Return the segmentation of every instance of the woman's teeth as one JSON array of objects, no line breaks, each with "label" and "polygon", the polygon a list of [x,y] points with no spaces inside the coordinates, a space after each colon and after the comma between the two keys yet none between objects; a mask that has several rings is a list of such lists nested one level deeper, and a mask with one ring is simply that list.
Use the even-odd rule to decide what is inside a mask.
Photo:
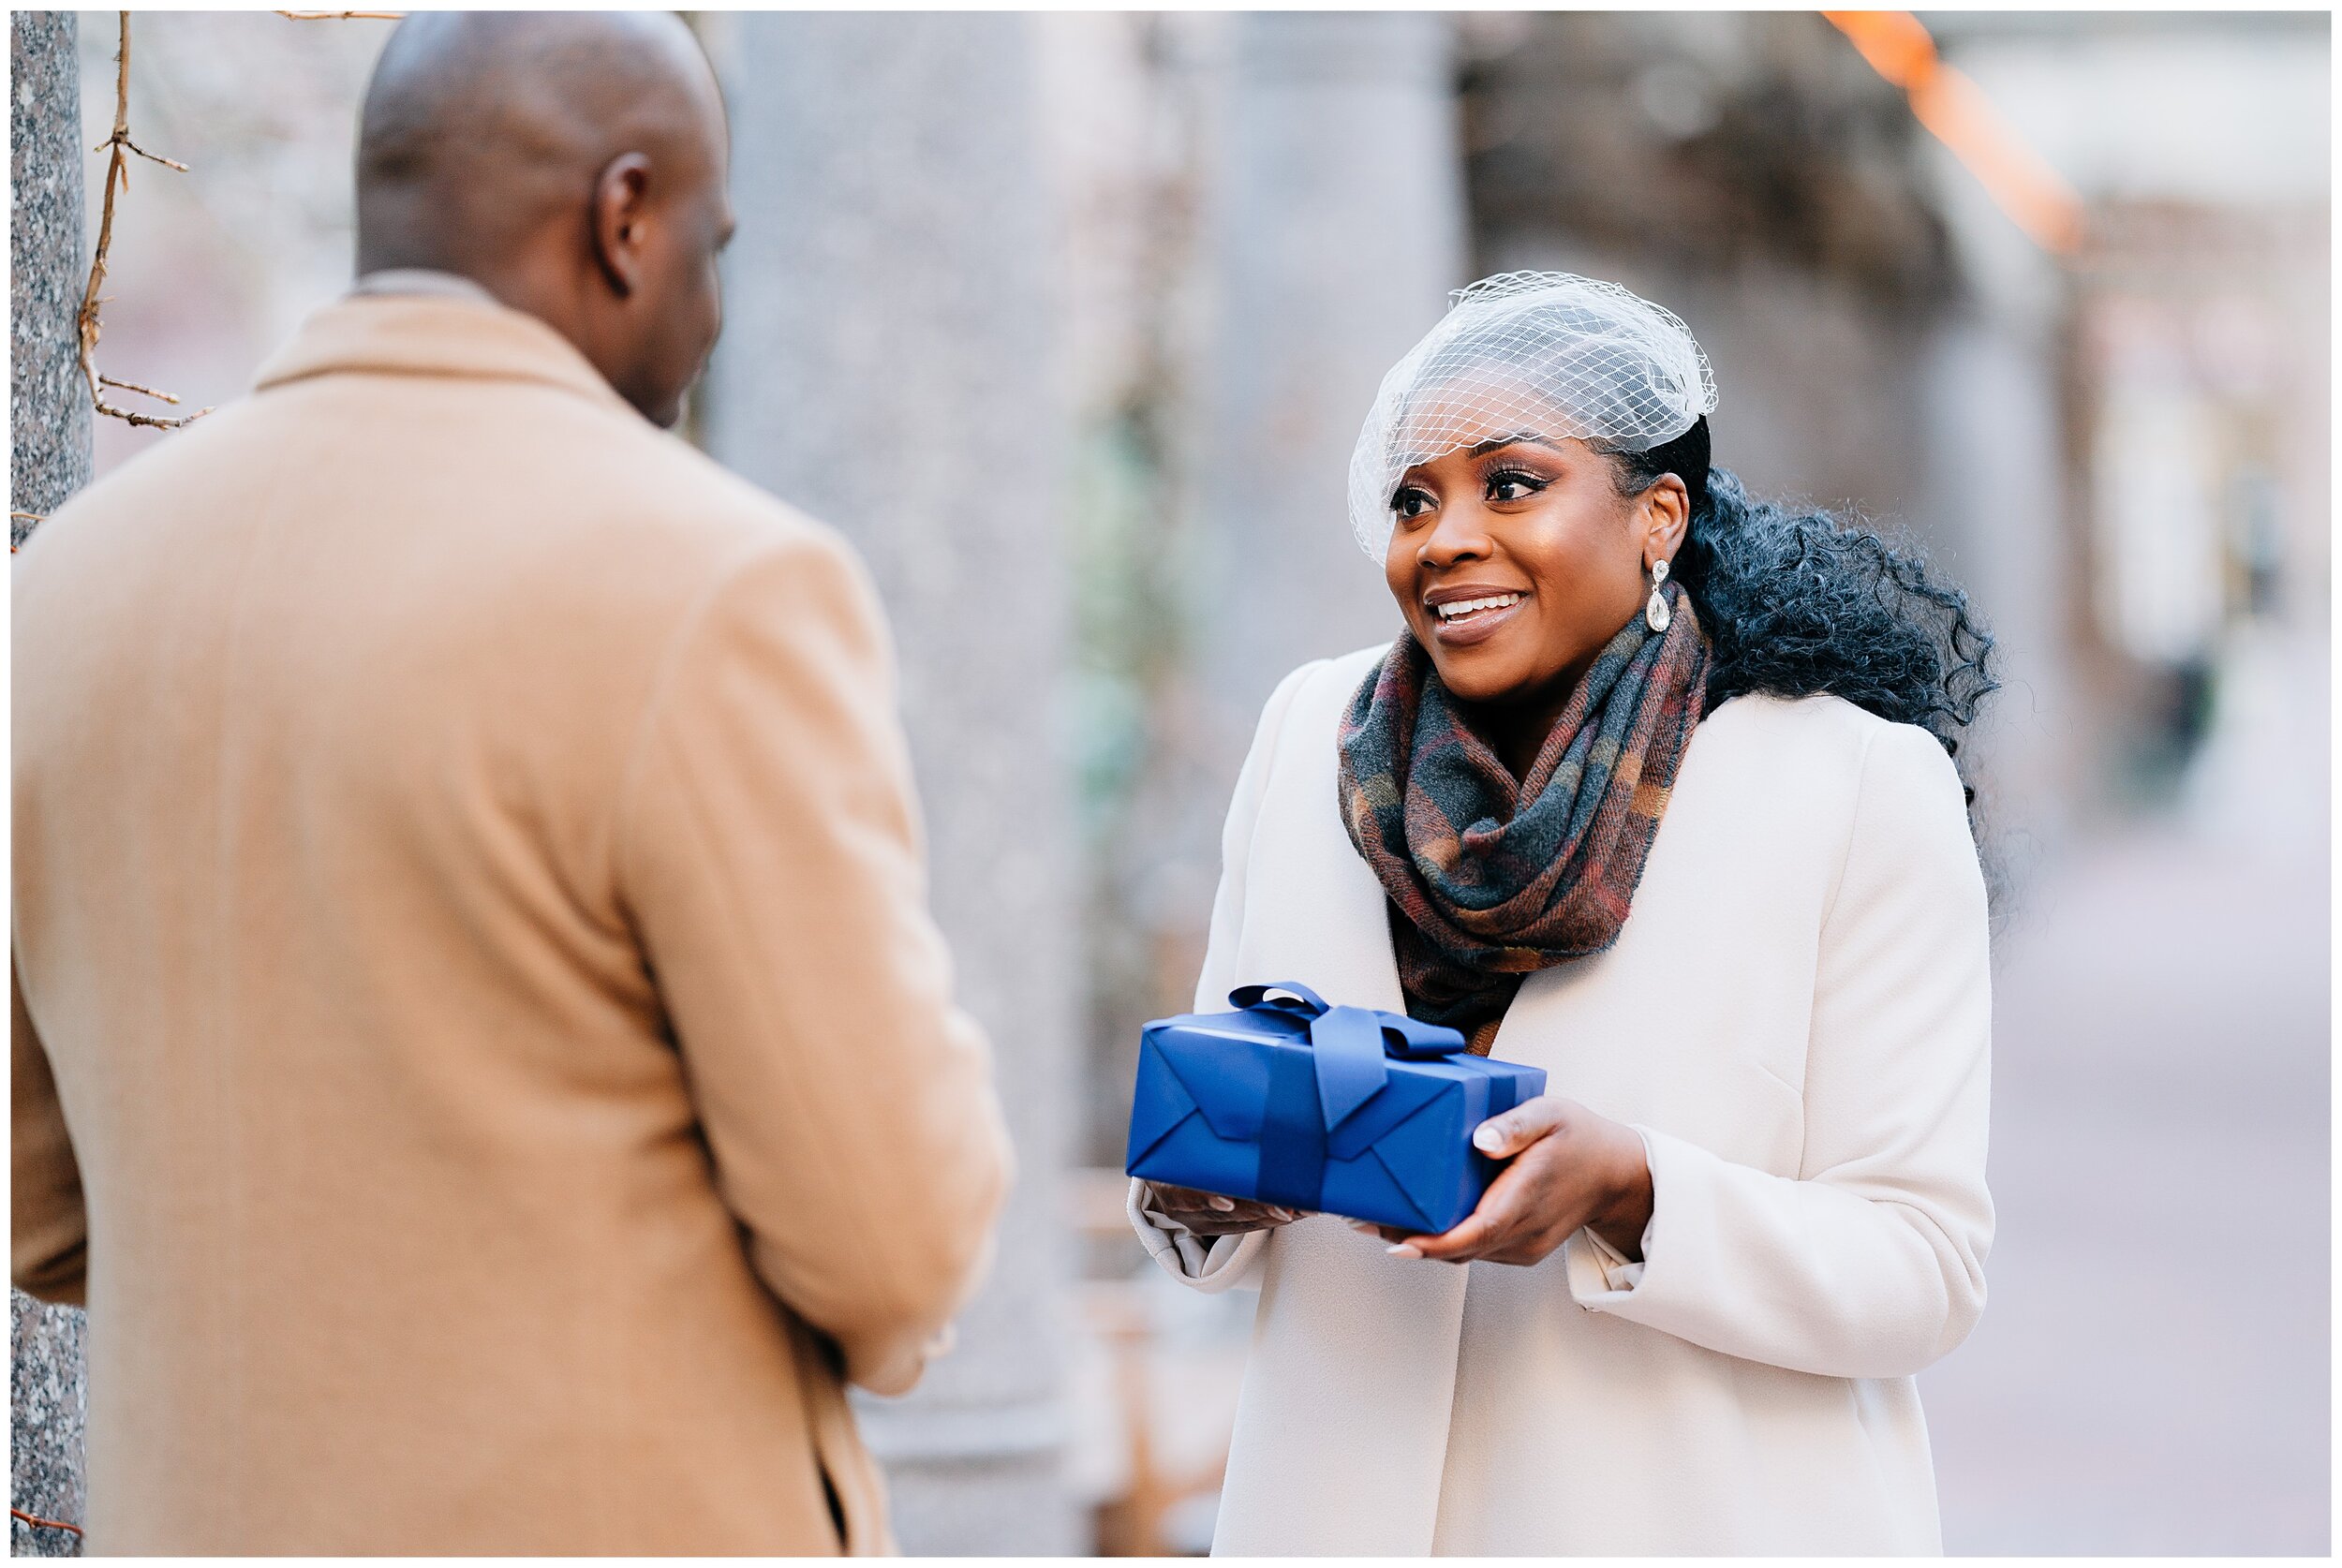
[{"label": "woman's teeth", "polygon": [[1434,607],[1443,622],[1452,622],[1477,613],[1508,607],[1519,601],[1522,596],[1517,592],[1490,597],[1444,603]]}]

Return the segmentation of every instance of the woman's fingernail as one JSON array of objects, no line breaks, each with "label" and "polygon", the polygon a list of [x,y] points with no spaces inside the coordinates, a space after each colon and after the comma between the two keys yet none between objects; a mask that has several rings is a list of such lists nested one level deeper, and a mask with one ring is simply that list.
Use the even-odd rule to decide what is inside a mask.
[{"label": "woman's fingernail", "polygon": [[1492,1127],[1483,1126],[1475,1132],[1473,1139],[1475,1146],[1486,1153],[1494,1153],[1504,1146],[1504,1136]]},{"label": "woman's fingernail", "polygon": [[1235,1206],[1234,1201],[1224,1195],[1213,1194],[1208,1197],[1208,1206],[1214,1209],[1224,1212],[1232,1211]]},{"label": "woman's fingernail", "polygon": [[1392,1245],[1386,1249],[1387,1254],[1398,1258],[1418,1259],[1423,1256],[1422,1252],[1411,1243],[1401,1243]]}]

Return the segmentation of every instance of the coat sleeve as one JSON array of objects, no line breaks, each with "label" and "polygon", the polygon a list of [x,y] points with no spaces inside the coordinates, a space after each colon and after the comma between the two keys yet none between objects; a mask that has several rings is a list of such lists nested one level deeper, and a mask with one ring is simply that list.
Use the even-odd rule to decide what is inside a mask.
[{"label": "coat sleeve", "polygon": [[[1318,659],[1293,672],[1278,685],[1265,706],[1250,750],[1240,770],[1222,835],[1223,870],[1215,896],[1206,949],[1193,1007],[1197,1013],[1225,1009],[1228,992],[1237,984],[1236,969],[1242,933],[1245,884],[1253,836],[1285,716],[1299,687],[1327,661]],[[1244,1280],[1266,1245],[1267,1231],[1208,1239],[1195,1235],[1184,1225],[1153,1210],[1148,1184],[1134,1178],[1126,1206],[1129,1219],[1153,1259],[1176,1279],[1208,1294],[1223,1291]]]},{"label": "coat sleeve", "polygon": [[839,1347],[850,1381],[889,1395],[911,1388],[987,1263],[1012,1161],[983,1032],[954,1002],[949,954],[926,908],[926,872],[907,748],[896,714],[892,658],[876,597],[856,559],[827,533],[809,529],[738,566],[706,598],[668,654],[622,790],[613,854],[620,888],[671,1023],[724,1201],[738,1220],[754,1267],[782,1303]]},{"label": "coat sleeve", "polygon": [[87,1226],[81,1176],[48,1058],[31,1017],[11,961],[12,1121],[11,1156],[12,1280],[18,1288],[52,1304],[82,1306],[86,1304]]},{"label": "coat sleeve", "polygon": [[1690,1142],[1644,1127],[1656,1198],[1638,1278],[1581,1233],[1568,1243],[1570,1287],[1580,1304],[1734,1356],[1821,1375],[1880,1379],[1913,1374],[1958,1346],[1980,1315],[1994,1214],[1985,1183],[1991,987],[1986,895],[1955,769],[1936,741],[1916,726],[1880,728],[1868,747],[1844,869],[1822,927],[1804,1088],[1805,1145],[1798,1180],[1730,1162]]}]

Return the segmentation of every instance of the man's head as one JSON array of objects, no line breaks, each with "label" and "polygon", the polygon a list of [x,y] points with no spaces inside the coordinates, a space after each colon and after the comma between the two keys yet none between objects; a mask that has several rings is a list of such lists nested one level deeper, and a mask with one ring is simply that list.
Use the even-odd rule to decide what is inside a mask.
[{"label": "man's head", "polygon": [[630,403],[659,425],[672,425],[720,329],[717,255],[734,228],[726,186],[728,131],[714,75],[690,32],[673,13],[422,12],[400,24],[384,49],[365,96],[357,158],[358,272],[425,267],[471,277],[510,306],[539,317],[571,341]]}]

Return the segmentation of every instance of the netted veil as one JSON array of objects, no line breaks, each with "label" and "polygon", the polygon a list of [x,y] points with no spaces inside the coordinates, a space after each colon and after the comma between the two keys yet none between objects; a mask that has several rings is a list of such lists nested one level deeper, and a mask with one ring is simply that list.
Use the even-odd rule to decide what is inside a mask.
[{"label": "netted veil", "polygon": [[1370,556],[1384,555],[1393,527],[1392,495],[1406,469],[1460,448],[1523,435],[1586,440],[1607,450],[1645,451],[1679,436],[1716,406],[1716,389],[1707,359],[1680,318],[1617,285],[1565,273],[1517,272],[1494,275],[1454,293],[1449,312],[1385,377],[1354,452],[1348,483],[1353,532]]}]

